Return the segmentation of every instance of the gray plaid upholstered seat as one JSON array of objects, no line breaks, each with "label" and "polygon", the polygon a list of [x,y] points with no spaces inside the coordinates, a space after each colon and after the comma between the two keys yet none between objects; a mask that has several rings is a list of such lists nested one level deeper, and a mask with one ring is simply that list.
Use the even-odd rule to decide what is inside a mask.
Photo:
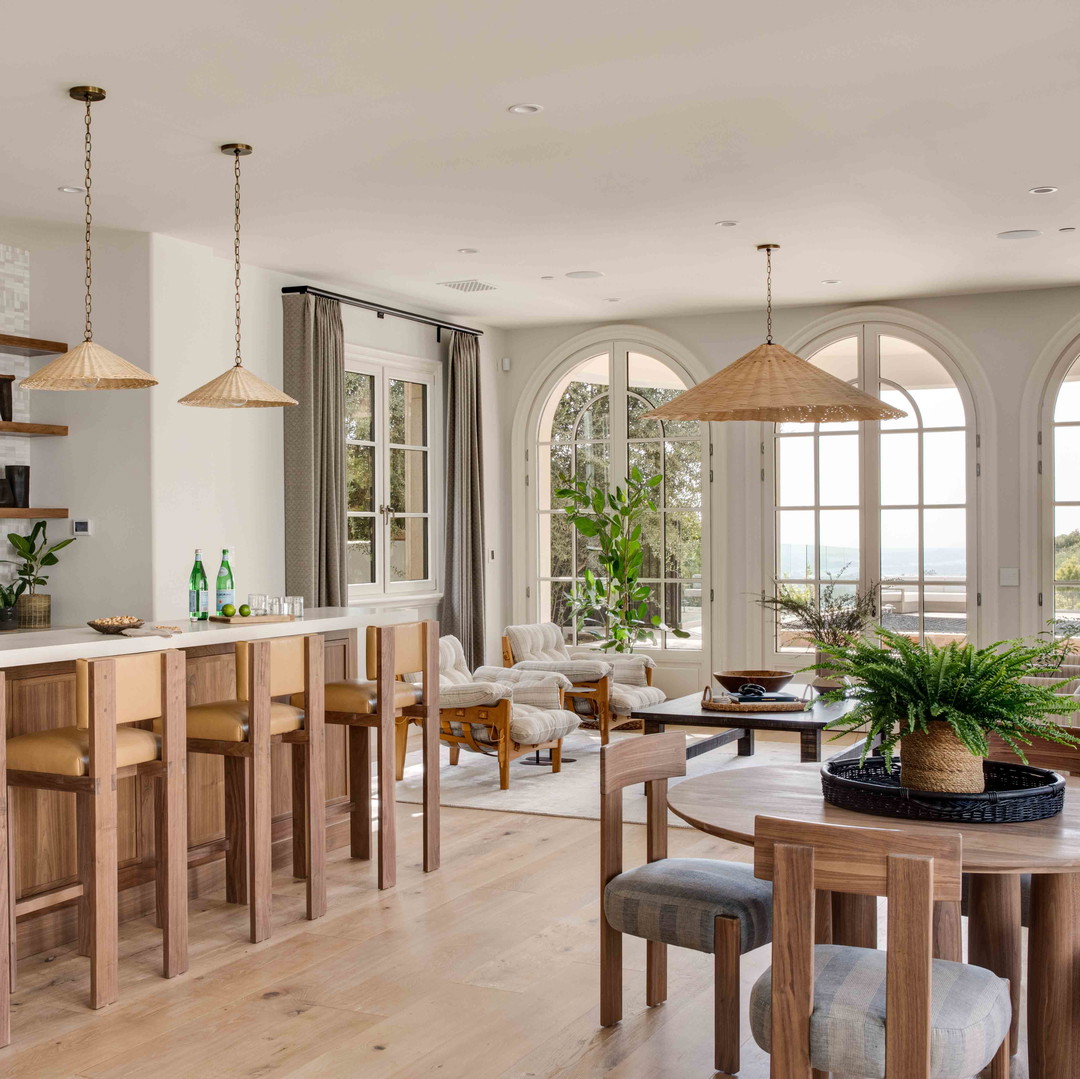
[{"label": "gray plaid upholstered seat", "polygon": [[770,883],[755,878],[751,865],[707,859],[661,859],[624,872],[609,882],[604,894],[604,910],[609,924],[620,932],[663,943],[710,953],[714,951],[715,917],[722,916],[737,918],[741,926],[741,950],[745,953],[770,942],[772,927],[772,888]]},{"label": "gray plaid upholstered seat", "polygon": [[[835,1079],[882,1079],[885,1075],[885,1015],[886,951],[819,944],[815,949],[814,1007],[810,1029],[812,1068],[832,1073]],[[930,1076],[934,1079],[969,1079],[989,1064],[1009,1030],[1011,1014],[1008,983],[986,969],[935,959],[932,964]],[[771,967],[757,981],[751,993],[750,1018],[754,1041],[768,1053],[771,1043]]]}]

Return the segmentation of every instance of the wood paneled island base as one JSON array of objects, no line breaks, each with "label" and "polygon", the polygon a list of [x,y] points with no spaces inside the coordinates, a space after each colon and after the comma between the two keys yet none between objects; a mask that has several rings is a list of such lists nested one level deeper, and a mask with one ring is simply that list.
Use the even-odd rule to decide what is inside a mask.
[{"label": "wood paneled island base", "polygon": [[[0,668],[6,670],[8,735],[74,724],[74,657],[42,663],[7,664],[42,651],[62,651],[85,657],[164,648],[183,648],[187,662],[187,700],[189,705],[232,699],[235,695],[234,642],[270,635],[321,632],[326,644],[326,676],[328,680],[356,677],[358,629],[370,623],[403,621],[415,613],[340,609],[314,609],[303,620],[284,626],[205,627],[170,638],[105,638],[88,629],[19,634],[2,639]],[[75,798],[68,793],[11,788],[9,799],[14,857],[12,883],[17,899],[17,949],[21,958],[76,939],[75,895],[65,906],[42,910],[51,900],[49,893],[77,884]],[[153,784],[130,777],[118,781],[118,830],[120,922],[155,911]],[[225,775],[221,757],[190,753],[188,760],[189,888],[193,898],[221,885],[215,864],[224,858],[228,842],[224,819]],[[326,730],[327,843],[332,848],[349,842],[347,759],[344,729]],[[274,869],[291,866],[292,802],[292,768],[288,752],[275,752],[272,760]],[[75,643],[54,646],[53,641],[81,634]],[[45,637],[49,644],[36,649],[34,641]]]}]

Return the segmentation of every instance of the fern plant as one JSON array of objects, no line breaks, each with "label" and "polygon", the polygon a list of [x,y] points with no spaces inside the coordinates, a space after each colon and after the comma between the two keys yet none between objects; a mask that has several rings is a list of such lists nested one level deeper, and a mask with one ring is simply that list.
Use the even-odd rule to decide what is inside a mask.
[{"label": "fern plant", "polygon": [[1050,677],[1056,674],[1068,642],[1040,639],[1033,643],[1016,640],[997,642],[982,648],[953,641],[944,646],[914,643],[907,637],[879,627],[875,630],[881,644],[853,637],[841,644],[816,640],[822,660],[806,668],[852,683],[822,695],[825,700],[855,699],[854,709],[829,723],[828,728],[868,733],[862,756],[864,762],[874,737],[879,735],[886,768],[891,768],[893,748],[909,733],[927,732],[930,722],[945,721],[971,754],[985,758],[989,751],[989,737],[996,734],[1027,764],[1023,748],[1036,737],[1067,745],[1080,745],[1080,739],[1051,719],[1077,710],[1075,700],[1056,693],[1068,680],[1042,685],[1021,681],[1028,676]]}]

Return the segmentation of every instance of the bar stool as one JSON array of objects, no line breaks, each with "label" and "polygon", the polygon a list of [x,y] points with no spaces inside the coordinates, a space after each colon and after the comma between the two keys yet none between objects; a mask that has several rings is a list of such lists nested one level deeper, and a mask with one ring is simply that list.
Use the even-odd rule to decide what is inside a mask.
[{"label": "bar stool", "polygon": [[[376,770],[378,783],[378,888],[390,888],[396,883],[395,744],[398,727],[403,738],[410,722],[420,723],[423,734],[423,864],[425,872],[435,871],[440,865],[439,783],[438,622],[429,620],[366,629],[366,681],[351,679],[326,684],[326,722],[348,727],[351,856],[362,860],[371,858],[371,769],[370,728],[377,730]],[[405,675],[421,674],[422,687],[403,680]]]},{"label": "bar stool", "polygon": [[[324,641],[320,635],[304,635],[238,643],[235,648],[236,699],[187,708],[187,751],[223,756],[225,769],[226,901],[249,905],[251,942],[256,943],[270,936],[272,839],[271,744],[284,743],[292,745],[294,876],[306,879],[306,916],[313,921],[326,913],[325,747],[323,717],[324,671]],[[283,696],[293,697],[293,704],[271,699]]]},{"label": "bar stool", "polygon": [[[114,1002],[118,995],[118,906],[117,779],[130,776],[152,777],[155,782],[157,912],[163,932],[163,973],[168,979],[188,970],[186,757],[184,748],[185,656],[178,650],[167,651],[76,661],[76,725],[22,734],[7,740],[7,786],[69,792],[76,794],[78,883],[13,904],[16,913],[46,909],[77,898],[79,953],[90,957],[90,1005],[97,1009]],[[157,732],[132,725],[154,719]]]}]

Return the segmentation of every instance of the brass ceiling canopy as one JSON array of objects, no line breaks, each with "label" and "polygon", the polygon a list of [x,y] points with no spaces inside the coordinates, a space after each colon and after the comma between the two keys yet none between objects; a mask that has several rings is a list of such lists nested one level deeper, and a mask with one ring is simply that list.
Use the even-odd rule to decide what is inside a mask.
[{"label": "brass ceiling canopy", "polygon": [[84,173],[85,234],[85,309],[84,340],[73,349],[59,356],[19,383],[22,388],[44,390],[100,390],[145,388],[156,385],[158,381],[146,372],[93,341],[92,312],[92,177],[91,104],[106,99],[106,90],[92,86],[75,86],[68,90],[70,98],[85,102]]},{"label": "brass ceiling canopy", "polygon": [[677,420],[724,421],[815,422],[824,423],[894,419],[904,417],[906,413],[828,373],[772,341],[772,251],[779,249],[779,244],[759,244],[756,249],[765,251],[767,268],[766,341],[715,374],[667,403],[645,414],[649,418]]},{"label": "brass ceiling canopy", "polygon": [[220,146],[220,152],[234,158],[234,267],[235,355],[234,366],[221,375],[178,400],[180,404],[194,407],[217,408],[259,408],[298,405],[297,401],[247,370],[243,365],[241,350],[241,321],[240,200],[240,158],[251,154],[254,150],[249,144],[230,143]]}]

